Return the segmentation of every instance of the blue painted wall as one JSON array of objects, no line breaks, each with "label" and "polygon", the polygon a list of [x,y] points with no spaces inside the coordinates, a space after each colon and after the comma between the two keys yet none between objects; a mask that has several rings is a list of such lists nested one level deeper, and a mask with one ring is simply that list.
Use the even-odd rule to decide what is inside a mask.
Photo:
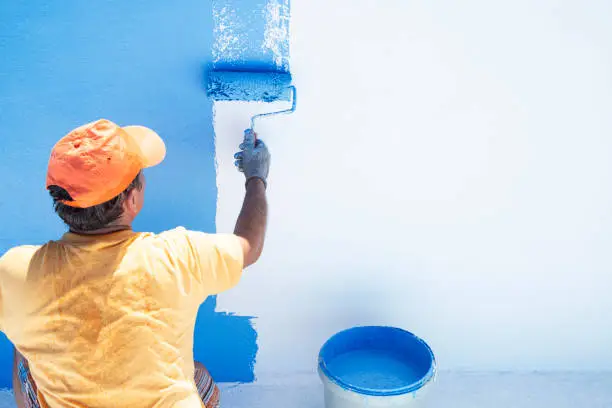
[{"label": "blue painted wall", "polygon": [[[69,130],[85,122],[104,117],[123,125],[144,124],[158,131],[167,142],[168,154],[164,164],[147,171],[147,201],[134,229],[158,232],[178,225],[210,232],[215,230],[216,191],[212,118],[212,107],[204,92],[204,68],[210,65],[213,36],[212,2],[199,0],[130,0],[93,1],[71,0],[53,2],[38,0],[13,0],[0,2],[0,161],[0,212],[2,219],[0,238],[0,255],[14,245],[43,242],[59,237],[65,229],[53,213],[50,200],[44,188],[46,166],[49,152],[54,143]],[[195,357],[204,362],[219,381],[252,381],[256,334],[247,318],[214,312],[215,299],[210,299],[201,309],[196,329]],[[4,338],[0,343],[0,387],[10,386],[12,347]]]}]

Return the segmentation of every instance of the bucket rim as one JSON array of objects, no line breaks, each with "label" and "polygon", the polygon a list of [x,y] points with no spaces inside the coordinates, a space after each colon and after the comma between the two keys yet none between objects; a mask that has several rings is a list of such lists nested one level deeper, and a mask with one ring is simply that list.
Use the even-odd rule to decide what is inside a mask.
[{"label": "bucket rim", "polygon": [[[413,333],[398,327],[369,325],[367,326],[357,326],[340,331],[331,336],[323,345],[320,350],[318,358],[318,366],[320,373],[324,375],[327,379],[345,390],[349,390],[362,395],[375,396],[395,396],[407,394],[419,390],[434,378],[437,368],[437,364],[434,353],[428,344],[422,339]],[[327,366],[327,363],[323,357],[323,352],[336,337],[342,334],[363,329],[385,329],[400,332],[411,337],[423,346],[428,353],[431,359],[431,365],[427,373],[418,380],[410,384],[397,388],[384,390],[357,386],[348,383],[332,373]]]}]

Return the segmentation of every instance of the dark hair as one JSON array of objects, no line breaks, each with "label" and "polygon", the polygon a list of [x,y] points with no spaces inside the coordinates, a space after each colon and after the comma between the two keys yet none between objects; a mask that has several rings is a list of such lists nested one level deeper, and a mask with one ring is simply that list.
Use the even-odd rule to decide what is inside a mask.
[{"label": "dark hair", "polygon": [[48,187],[49,192],[53,199],[54,210],[69,228],[76,231],[91,231],[107,227],[122,216],[123,212],[122,204],[129,193],[134,189],[142,189],[142,184],[139,173],[126,189],[121,193],[110,200],[101,204],[85,208],[72,207],[61,202],[60,200],[69,201],[74,201],[68,192],[63,188],[56,185],[52,185]]}]

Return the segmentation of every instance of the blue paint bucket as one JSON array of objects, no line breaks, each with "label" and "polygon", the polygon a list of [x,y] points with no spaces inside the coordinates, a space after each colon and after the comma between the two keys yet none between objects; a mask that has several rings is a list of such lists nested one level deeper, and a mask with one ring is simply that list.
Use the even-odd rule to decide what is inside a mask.
[{"label": "blue paint bucket", "polygon": [[318,371],[325,388],[325,407],[330,408],[385,407],[416,407],[421,400],[425,386],[432,382],[436,371],[435,357],[429,346],[421,339],[409,332],[398,328],[382,326],[366,326],[352,328],[336,334],[325,343],[319,353]]}]

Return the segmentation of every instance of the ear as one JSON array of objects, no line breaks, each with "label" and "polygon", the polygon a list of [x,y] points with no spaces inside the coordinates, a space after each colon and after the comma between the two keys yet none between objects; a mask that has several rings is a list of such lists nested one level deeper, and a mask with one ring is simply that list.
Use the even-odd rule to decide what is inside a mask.
[{"label": "ear", "polygon": [[139,204],[137,194],[137,189],[132,189],[127,195],[124,200],[123,205],[124,211],[128,216],[133,217],[139,212]]}]

